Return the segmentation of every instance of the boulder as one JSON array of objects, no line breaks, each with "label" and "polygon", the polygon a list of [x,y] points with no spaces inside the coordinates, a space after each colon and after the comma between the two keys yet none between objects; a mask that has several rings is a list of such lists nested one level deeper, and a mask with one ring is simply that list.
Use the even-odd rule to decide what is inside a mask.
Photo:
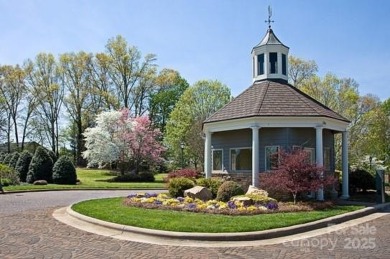
[{"label": "boulder", "polygon": [[46,185],[49,183],[45,180],[37,180],[33,182],[33,185]]},{"label": "boulder", "polygon": [[195,199],[197,198],[204,201],[211,200],[212,198],[212,194],[211,192],[208,188],[200,186],[195,186],[195,187],[188,189],[184,191],[184,196],[187,196],[192,198]]},{"label": "boulder", "polygon": [[258,188],[254,186],[250,185],[247,192],[246,191],[246,195],[251,194],[255,194],[264,196],[268,197],[268,192],[264,190]]}]

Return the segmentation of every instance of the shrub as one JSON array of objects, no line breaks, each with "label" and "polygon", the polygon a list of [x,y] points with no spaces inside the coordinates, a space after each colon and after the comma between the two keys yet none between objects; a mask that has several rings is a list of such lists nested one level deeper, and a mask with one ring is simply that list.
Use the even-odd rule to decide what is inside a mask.
[{"label": "shrub", "polygon": [[76,170],[70,158],[66,156],[61,156],[55,163],[53,167],[53,174],[52,178],[54,183],[59,184],[76,184],[77,179]]},{"label": "shrub", "polygon": [[16,164],[15,169],[19,176],[20,181],[22,182],[26,182],[26,179],[29,168],[30,163],[32,159],[32,154],[28,151],[26,150],[21,153],[19,158]]},{"label": "shrub", "polygon": [[154,182],[155,180],[153,173],[144,171],[146,172],[141,172],[137,174],[133,173],[126,174],[117,176],[112,178],[107,181],[112,182]]},{"label": "shrub", "polygon": [[8,164],[8,166],[14,169],[15,169],[16,165],[17,162],[20,156],[21,155],[17,152],[13,152],[11,155],[11,158]]},{"label": "shrub", "polygon": [[0,163],[3,163],[3,161],[5,157],[7,154],[3,152],[0,152]]},{"label": "shrub", "polygon": [[11,159],[12,159],[12,155],[13,154],[9,153],[5,155],[3,160],[2,164],[7,165],[8,165]]},{"label": "shrub", "polygon": [[292,194],[294,202],[295,203],[299,194],[311,191],[315,191],[322,187],[325,188],[335,183],[335,177],[323,174],[323,168],[309,162],[309,154],[303,150],[295,150],[289,153],[282,150],[279,153],[279,164],[277,169],[270,172],[260,173],[260,187],[273,194],[273,192],[283,192],[287,191]]},{"label": "shrub", "polygon": [[19,182],[19,178],[15,170],[12,168],[6,165],[2,164],[0,164],[0,178],[2,179],[2,183],[4,179],[5,180],[4,182],[9,185],[17,185],[21,182]]},{"label": "shrub", "polygon": [[355,189],[360,189],[364,192],[365,192],[369,189],[376,189],[375,178],[374,176],[367,171],[363,169],[356,169],[349,172],[349,185],[353,192],[357,190]]},{"label": "shrub", "polygon": [[27,175],[26,180],[28,183],[32,183],[37,180],[45,180],[49,183],[53,182],[52,181],[52,173],[53,163],[52,159],[47,152],[43,147],[38,147],[36,150],[29,166],[29,170]]},{"label": "shrub", "polygon": [[108,180],[110,182],[139,182],[140,180],[140,176],[138,174],[132,173],[128,173],[130,174],[127,174],[116,176]]},{"label": "shrub", "polygon": [[56,155],[52,150],[47,150],[46,148],[46,151],[51,158],[53,162],[53,164],[57,161],[58,157]]},{"label": "shrub", "polygon": [[172,197],[180,197],[184,196],[184,191],[193,187],[194,187],[195,184],[194,183],[191,179],[182,177],[177,177],[179,178],[174,178],[169,180],[168,187],[169,192]]},{"label": "shrub", "polygon": [[177,178],[181,177],[186,178],[193,180],[193,181],[201,176],[201,174],[197,171],[195,169],[191,169],[185,168],[187,169],[183,169],[172,171],[174,172],[169,173],[166,179],[166,180],[168,183],[170,179]]},{"label": "shrub", "polygon": [[224,201],[225,202],[229,201],[231,197],[244,194],[244,192],[241,186],[240,185],[233,181],[224,181],[226,182],[222,183],[218,190],[216,199],[220,201]]},{"label": "shrub", "polygon": [[146,171],[142,172],[139,173],[140,181],[143,182],[154,182],[155,180],[154,174],[150,172]]},{"label": "shrub", "polygon": [[202,186],[208,188],[211,192],[213,196],[213,198],[216,198],[218,191],[219,187],[221,186],[223,182],[221,179],[217,178],[200,178],[196,180],[196,184],[200,186]]}]

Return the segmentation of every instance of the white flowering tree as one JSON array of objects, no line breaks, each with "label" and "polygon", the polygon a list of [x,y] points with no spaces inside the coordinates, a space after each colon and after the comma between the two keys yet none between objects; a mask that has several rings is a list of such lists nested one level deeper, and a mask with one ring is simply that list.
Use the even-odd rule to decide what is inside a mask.
[{"label": "white flowering tree", "polygon": [[94,166],[98,165],[100,169],[110,163],[116,162],[122,174],[127,170],[133,169],[137,173],[142,162],[146,162],[151,165],[160,161],[161,153],[165,150],[158,141],[161,134],[158,129],[152,129],[150,121],[148,117],[144,116],[134,118],[130,117],[128,109],[124,109],[120,111],[115,111],[103,112],[96,117],[96,126],[92,128],[87,128],[84,133],[86,151],[83,152],[83,156],[88,162],[88,166]]}]

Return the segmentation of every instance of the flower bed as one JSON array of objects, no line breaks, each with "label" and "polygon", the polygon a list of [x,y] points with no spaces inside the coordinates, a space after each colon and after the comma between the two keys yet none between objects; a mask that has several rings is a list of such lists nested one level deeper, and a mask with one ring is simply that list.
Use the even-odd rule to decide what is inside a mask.
[{"label": "flower bed", "polygon": [[253,199],[253,204],[247,205],[243,202],[238,200],[231,200],[227,202],[223,202],[215,200],[203,201],[199,199],[195,199],[188,197],[179,197],[175,198],[169,197],[169,195],[165,193],[160,194],[152,193],[140,193],[129,195],[124,201],[125,206],[132,206],[146,208],[157,209],[196,212],[231,215],[241,215],[267,213],[273,212],[278,210],[278,204],[276,200],[268,197],[258,197],[258,199]]}]

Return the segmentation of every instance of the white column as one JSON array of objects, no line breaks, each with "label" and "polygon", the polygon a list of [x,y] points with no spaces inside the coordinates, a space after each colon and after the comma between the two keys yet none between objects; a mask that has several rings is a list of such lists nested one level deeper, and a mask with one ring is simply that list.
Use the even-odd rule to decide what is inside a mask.
[{"label": "white column", "polygon": [[349,175],[348,170],[349,172],[348,161],[348,133],[349,132],[345,131],[343,132],[342,133],[342,194],[341,198],[344,199],[348,199],[349,197]]},{"label": "white column", "polygon": [[259,187],[259,126],[253,126],[251,127],[252,131],[252,185],[256,187]]},{"label": "white column", "polygon": [[[322,167],[323,165],[323,127],[321,126],[317,126],[316,129],[316,165]],[[317,200],[324,200],[324,195],[323,188],[320,188],[317,193]]]},{"label": "white column", "polygon": [[212,157],[211,150],[211,132],[207,131],[206,133],[205,144],[205,156],[204,165],[205,177],[207,178],[211,178],[212,170]]}]

